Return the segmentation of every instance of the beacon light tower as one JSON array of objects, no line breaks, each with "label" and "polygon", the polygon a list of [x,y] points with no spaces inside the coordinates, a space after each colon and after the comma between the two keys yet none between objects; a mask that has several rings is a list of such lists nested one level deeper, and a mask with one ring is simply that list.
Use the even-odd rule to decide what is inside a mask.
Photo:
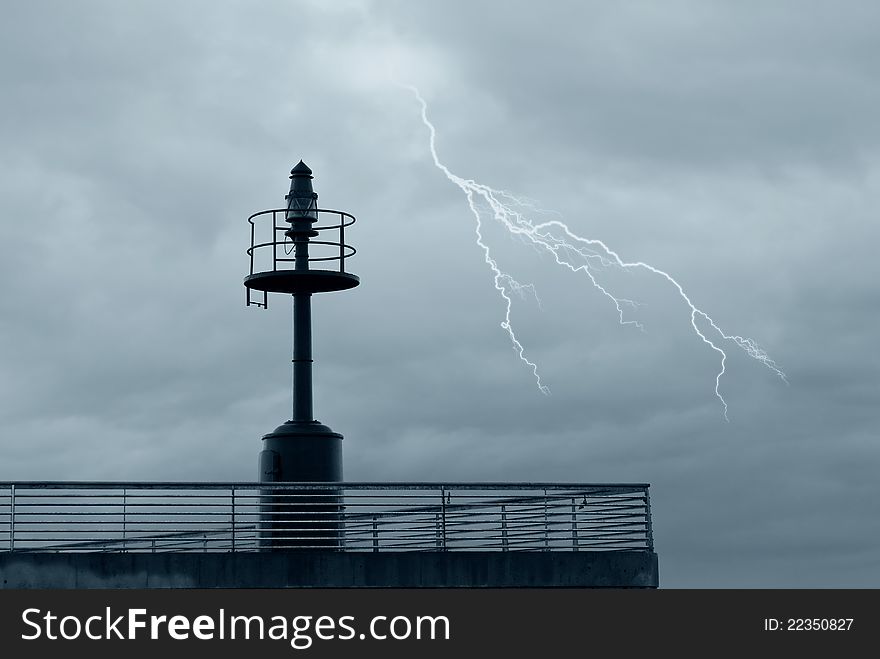
[{"label": "beacon light tower", "polygon": [[[351,289],[359,284],[359,277],[345,271],[345,260],[357,251],[345,242],[345,229],[356,221],[354,216],[344,212],[317,208],[317,196],[312,187],[312,171],[301,160],[291,171],[291,181],[286,208],[258,212],[248,218],[251,227],[250,272],[244,281],[247,292],[247,304],[267,308],[269,292],[291,294],[293,299],[293,401],[292,418],[264,437],[259,463],[261,482],[337,482],[342,480],[342,436],[316,420],[313,412],[312,391],[311,298],[314,293]],[[314,269],[309,266],[314,262],[333,265],[333,269]],[[310,247],[314,247],[317,252],[310,254]],[[295,512],[288,506],[287,513]]]}]

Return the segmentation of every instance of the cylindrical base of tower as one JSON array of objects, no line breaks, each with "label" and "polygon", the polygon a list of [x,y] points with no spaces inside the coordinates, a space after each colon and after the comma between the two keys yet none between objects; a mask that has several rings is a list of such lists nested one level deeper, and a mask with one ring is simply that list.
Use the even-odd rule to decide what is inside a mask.
[{"label": "cylindrical base of tower", "polygon": [[[342,541],[342,495],[337,488],[282,487],[264,489],[261,495],[259,534],[259,543],[262,550],[315,549],[340,549]],[[330,483],[342,481],[342,435],[315,421],[288,421],[263,437],[263,449],[260,455],[260,481],[266,483]]]}]

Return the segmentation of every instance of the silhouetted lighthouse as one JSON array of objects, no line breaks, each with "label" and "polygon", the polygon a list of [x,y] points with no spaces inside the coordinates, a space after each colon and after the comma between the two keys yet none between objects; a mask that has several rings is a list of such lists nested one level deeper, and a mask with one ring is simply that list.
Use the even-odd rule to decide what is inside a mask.
[{"label": "silhouetted lighthouse", "polygon": [[[314,293],[344,290],[359,285],[359,277],[345,271],[345,259],[355,253],[355,248],[345,244],[345,229],[356,220],[349,213],[317,208],[317,196],[312,187],[312,171],[301,160],[291,171],[291,182],[285,209],[267,210],[251,216],[250,274],[245,278],[248,305],[267,306],[269,292],[292,294],[293,300],[293,417],[265,436],[259,462],[261,482],[337,482],[342,480],[342,436],[315,419],[312,398],[311,298]],[[257,236],[267,229],[271,219],[271,235],[264,242],[257,242]],[[312,269],[311,262],[334,265],[334,269]],[[252,296],[253,291],[262,291],[262,301]],[[311,511],[315,513],[317,501],[311,501]],[[319,249],[317,253],[310,254],[310,247]],[[254,271],[261,266],[266,269]]]}]

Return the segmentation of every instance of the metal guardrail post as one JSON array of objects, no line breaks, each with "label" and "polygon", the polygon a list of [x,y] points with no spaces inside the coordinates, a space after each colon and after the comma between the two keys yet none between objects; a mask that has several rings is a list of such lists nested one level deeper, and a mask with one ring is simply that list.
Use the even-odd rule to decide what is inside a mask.
[{"label": "metal guardrail post", "polygon": [[502,542],[502,551],[508,551],[508,541],[507,520],[506,507],[503,503],[501,506],[501,520]]},{"label": "metal guardrail post", "polygon": [[339,514],[339,549],[345,552],[348,545],[348,533],[346,524],[347,506],[345,503],[345,498],[344,494],[338,498],[342,502],[338,508]]},{"label": "metal guardrail post", "polygon": [[441,528],[442,550],[446,552],[447,546],[446,516],[446,506],[447,500],[445,487],[441,487]]},{"label": "metal guardrail post", "polygon": [[545,488],[543,491],[543,500],[544,522],[544,549],[545,551],[549,550],[549,528],[548,505],[548,500],[547,491]]},{"label": "metal guardrail post", "polygon": [[231,486],[231,491],[231,551],[235,552],[236,534],[235,506],[235,487]]},{"label": "metal guardrail post", "polygon": [[650,498],[648,487],[645,487],[645,508],[647,539],[648,550],[652,552],[654,551],[654,546],[652,524],[652,520]]},{"label": "metal guardrail post", "polygon": [[127,490],[123,487],[123,510],[122,531],[122,535],[123,551],[126,551],[127,545]]},{"label": "metal guardrail post", "polygon": [[10,521],[9,544],[9,550],[14,552],[15,530],[15,484],[10,485]]},{"label": "metal guardrail post", "polygon": [[571,511],[572,535],[572,543],[573,551],[578,551],[578,540],[577,517],[576,498],[572,498]]},{"label": "metal guardrail post", "polygon": [[372,515],[372,546],[373,552],[378,552],[379,550],[378,519],[376,515]]}]

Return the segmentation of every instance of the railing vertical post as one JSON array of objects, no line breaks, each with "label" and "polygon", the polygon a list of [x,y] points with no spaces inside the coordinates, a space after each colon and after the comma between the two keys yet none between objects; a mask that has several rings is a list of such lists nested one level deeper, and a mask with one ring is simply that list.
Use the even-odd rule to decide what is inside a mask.
[{"label": "railing vertical post", "polygon": [[15,484],[11,484],[10,489],[10,521],[9,544],[10,551],[14,551],[15,537],[15,503],[16,489]]},{"label": "railing vertical post", "polygon": [[577,517],[576,499],[572,497],[571,512],[572,540],[573,551],[578,551],[578,540]]},{"label": "railing vertical post", "polygon": [[339,250],[340,258],[340,272],[345,273],[344,264],[344,232],[345,216],[340,214],[340,236],[339,234],[340,246]]},{"label": "railing vertical post", "polygon": [[543,491],[543,499],[544,521],[544,551],[549,550],[549,528],[548,505],[548,496],[546,488]]},{"label": "railing vertical post", "polygon": [[652,552],[654,551],[654,547],[652,525],[651,512],[650,497],[647,485],[645,488],[645,506],[647,542],[648,550]]},{"label": "railing vertical post", "polygon": [[508,551],[508,538],[507,521],[506,506],[502,503],[501,510],[501,520],[502,542],[502,551]]},{"label": "railing vertical post", "polygon": [[251,239],[250,262],[250,270],[249,274],[254,274],[254,267],[253,269],[254,261],[254,255],[255,233],[255,224],[251,221]]},{"label": "railing vertical post", "polygon": [[231,488],[231,551],[235,552],[236,536],[236,526],[235,503],[235,488],[233,485]]},{"label": "railing vertical post", "polygon": [[125,552],[127,548],[127,489],[123,487],[123,505],[122,536],[122,540],[123,552]]},{"label": "railing vertical post", "polygon": [[435,528],[435,545],[437,549],[441,548],[441,533],[440,514],[436,512],[434,516]]},{"label": "railing vertical post", "polygon": [[151,547],[152,553],[156,553],[156,541],[154,538],[151,542]]},{"label": "railing vertical post", "polygon": [[277,234],[276,213],[274,210],[272,213],[272,226],[273,260],[273,271],[277,271]]},{"label": "railing vertical post", "polygon": [[379,550],[378,519],[376,515],[372,515],[372,548],[373,552],[378,552]]},{"label": "railing vertical post", "polygon": [[446,492],[445,487],[441,487],[441,528],[442,550],[446,552],[447,546],[446,514]]}]

